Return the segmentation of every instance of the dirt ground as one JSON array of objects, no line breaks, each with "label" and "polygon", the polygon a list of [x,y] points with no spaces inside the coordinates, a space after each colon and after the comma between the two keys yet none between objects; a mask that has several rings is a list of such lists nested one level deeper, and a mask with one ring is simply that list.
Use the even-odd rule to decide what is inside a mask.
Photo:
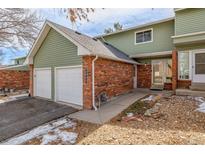
[{"label": "dirt ground", "polygon": [[172,96],[167,98],[161,98],[158,102],[160,106],[158,113],[148,117],[143,115],[142,113],[139,114],[140,120],[134,120],[126,122],[127,121],[122,120],[122,117],[125,116],[125,112],[112,119],[112,121],[101,126],[97,126],[92,124],[81,123],[81,134],[86,134],[84,138],[83,135],[79,135],[78,144],[205,144],[205,114],[194,110],[198,107],[198,103],[191,97],[181,96]]}]

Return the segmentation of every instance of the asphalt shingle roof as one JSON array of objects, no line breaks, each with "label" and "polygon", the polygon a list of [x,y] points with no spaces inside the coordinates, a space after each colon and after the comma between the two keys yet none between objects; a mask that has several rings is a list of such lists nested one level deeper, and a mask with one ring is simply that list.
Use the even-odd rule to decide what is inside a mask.
[{"label": "asphalt shingle roof", "polygon": [[67,35],[80,44],[84,47],[89,50],[91,55],[97,55],[100,57],[110,58],[111,59],[125,62],[132,63],[138,63],[132,59],[126,54],[113,46],[112,45],[95,38],[93,38],[75,31],[61,25],[54,23],[50,21],[47,21],[51,24],[56,28],[62,32]]}]

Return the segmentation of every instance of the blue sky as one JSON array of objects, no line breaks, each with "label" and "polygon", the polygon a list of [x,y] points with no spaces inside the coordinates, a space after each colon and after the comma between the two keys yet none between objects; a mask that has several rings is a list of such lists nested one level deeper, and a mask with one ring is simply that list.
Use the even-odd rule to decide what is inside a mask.
[{"label": "blue sky", "polygon": [[[79,32],[84,33],[91,36],[95,36],[101,34],[103,34],[105,28],[112,27],[114,22],[121,22],[119,23],[123,25],[123,28],[127,28],[154,21],[170,17],[173,17],[174,15],[173,9],[165,8],[162,9],[158,8],[150,9],[152,8],[149,8],[145,9],[97,9],[94,11],[96,12],[89,15],[90,22],[83,21],[79,21],[74,27],[72,27],[72,25],[68,19],[66,19],[65,15],[59,13],[59,9],[34,9],[44,18],[63,25],[67,27],[72,28],[79,31]],[[20,49],[20,51],[13,51],[9,49],[0,48],[0,50],[2,49],[5,54],[3,62],[4,64],[8,64],[10,63],[10,59],[27,55],[28,51],[28,49],[23,49],[25,48]]]}]

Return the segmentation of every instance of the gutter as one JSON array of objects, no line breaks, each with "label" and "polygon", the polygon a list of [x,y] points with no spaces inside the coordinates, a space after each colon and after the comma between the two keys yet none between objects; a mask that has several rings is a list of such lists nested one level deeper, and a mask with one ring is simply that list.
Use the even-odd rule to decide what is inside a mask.
[{"label": "gutter", "polygon": [[97,54],[96,57],[93,59],[92,64],[92,105],[95,110],[96,112],[97,110],[97,108],[95,104],[95,62],[98,58]]}]

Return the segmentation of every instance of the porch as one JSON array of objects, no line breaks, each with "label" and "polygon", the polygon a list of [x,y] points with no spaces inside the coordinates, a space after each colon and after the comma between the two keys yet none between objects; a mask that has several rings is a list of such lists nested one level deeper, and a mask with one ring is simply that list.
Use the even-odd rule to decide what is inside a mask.
[{"label": "porch", "polygon": [[205,49],[197,49],[189,50],[191,49],[187,50],[182,50],[178,51],[178,75],[177,86],[176,93],[177,95],[181,95],[200,96],[205,97]]}]

